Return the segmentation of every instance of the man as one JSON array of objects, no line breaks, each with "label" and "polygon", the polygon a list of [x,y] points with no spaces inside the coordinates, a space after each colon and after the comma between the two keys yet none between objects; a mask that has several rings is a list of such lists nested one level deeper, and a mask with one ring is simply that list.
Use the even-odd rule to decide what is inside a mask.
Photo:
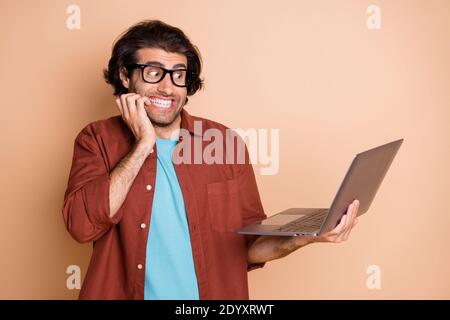
[{"label": "man", "polygon": [[[226,127],[216,122],[189,115],[184,108],[189,97],[202,87],[201,62],[198,51],[181,30],[159,21],[144,21],[132,27],[115,43],[105,76],[106,81],[114,87],[117,107],[121,115],[88,124],[78,135],[75,141],[73,161],[63,207],[64,220],[70,234],[79,242],[94,242],[93,253],[80,295],[80,299],[248,299],[247,271],[261,267],[268,261],[283,257],[297,249],[313,242],[338,242],[346,240],[356,221],[358,202],[352,203],[336,229],[321,237],[290,237],[244,236],[234,233],[240,227],[257,222],[265,218],[252,167],[245,149],[245,162],[239,162],[234,154],[226,154],[223,161],[210,162],[174,161],[175,156],[181,153],[185,156],[199,146],[203,152],[210,142],[204,136],[209,129],[226,135],[223,144],[231,144]],[[185,139],[194,141],[185,145]],[[238,151],[235,146],[229,150]]]}]

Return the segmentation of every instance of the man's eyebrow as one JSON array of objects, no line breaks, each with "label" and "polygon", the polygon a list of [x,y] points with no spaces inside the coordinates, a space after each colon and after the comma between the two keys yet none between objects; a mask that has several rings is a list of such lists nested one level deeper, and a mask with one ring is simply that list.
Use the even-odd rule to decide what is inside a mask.
[{"label": "man's eyebrow", "polygon": [[173,66],[173,69],[178,68],[185,68],[186,69],[187,68],[185,64],[183,63],[179,63],[181,64],[177,64]]},{"label": "man's eyebrow", "polygon": [[[157,61],[148,61],[144,63],[151,66],[154,66],[161,67],[165,68],[165,65]],[[187,68],[185,64],[184,63],[180,63],[173,66],[172,69],[181,68]]]}]

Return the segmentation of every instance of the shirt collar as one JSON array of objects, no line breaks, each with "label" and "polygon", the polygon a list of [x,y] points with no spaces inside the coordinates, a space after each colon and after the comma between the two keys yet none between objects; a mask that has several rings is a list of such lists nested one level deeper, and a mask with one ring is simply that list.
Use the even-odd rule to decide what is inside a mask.
[{"label": "shirt collar", "polygon": [[183,108],[181,112],[181,123],[180,127],[187,130],[191,133],[195,135],[202,136],[203,134],[203,130],[201,130],[201,132],[197,130],[196,132],[194,129],[194,121],[202,121],[199,119],[195,119],[197,118],[192,116]]}]

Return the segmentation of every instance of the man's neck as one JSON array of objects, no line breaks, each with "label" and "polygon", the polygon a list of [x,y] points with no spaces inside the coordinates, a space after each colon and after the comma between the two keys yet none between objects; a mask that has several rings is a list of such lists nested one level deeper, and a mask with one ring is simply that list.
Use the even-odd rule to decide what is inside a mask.
[{"label": "man's neck", "polygon": [[171,135],[177,130],[180,129],[181,125],[181,115],[178,115],[177,119],[174,121],[169,126],[161,127],[154,125],[156,136],[161,139],[171,139],[176,138]]}]

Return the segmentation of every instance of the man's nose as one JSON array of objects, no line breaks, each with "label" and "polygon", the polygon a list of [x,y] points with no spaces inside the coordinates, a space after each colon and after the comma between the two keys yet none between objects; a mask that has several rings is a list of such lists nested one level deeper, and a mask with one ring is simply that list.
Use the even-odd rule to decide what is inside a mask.
[{"label": "man's nose", "polygon": [[164,77],[157,85],[157,89],[158,91],[167,95],[171,95],[173,91],[173,84],[169,73],[167,73]]}]

